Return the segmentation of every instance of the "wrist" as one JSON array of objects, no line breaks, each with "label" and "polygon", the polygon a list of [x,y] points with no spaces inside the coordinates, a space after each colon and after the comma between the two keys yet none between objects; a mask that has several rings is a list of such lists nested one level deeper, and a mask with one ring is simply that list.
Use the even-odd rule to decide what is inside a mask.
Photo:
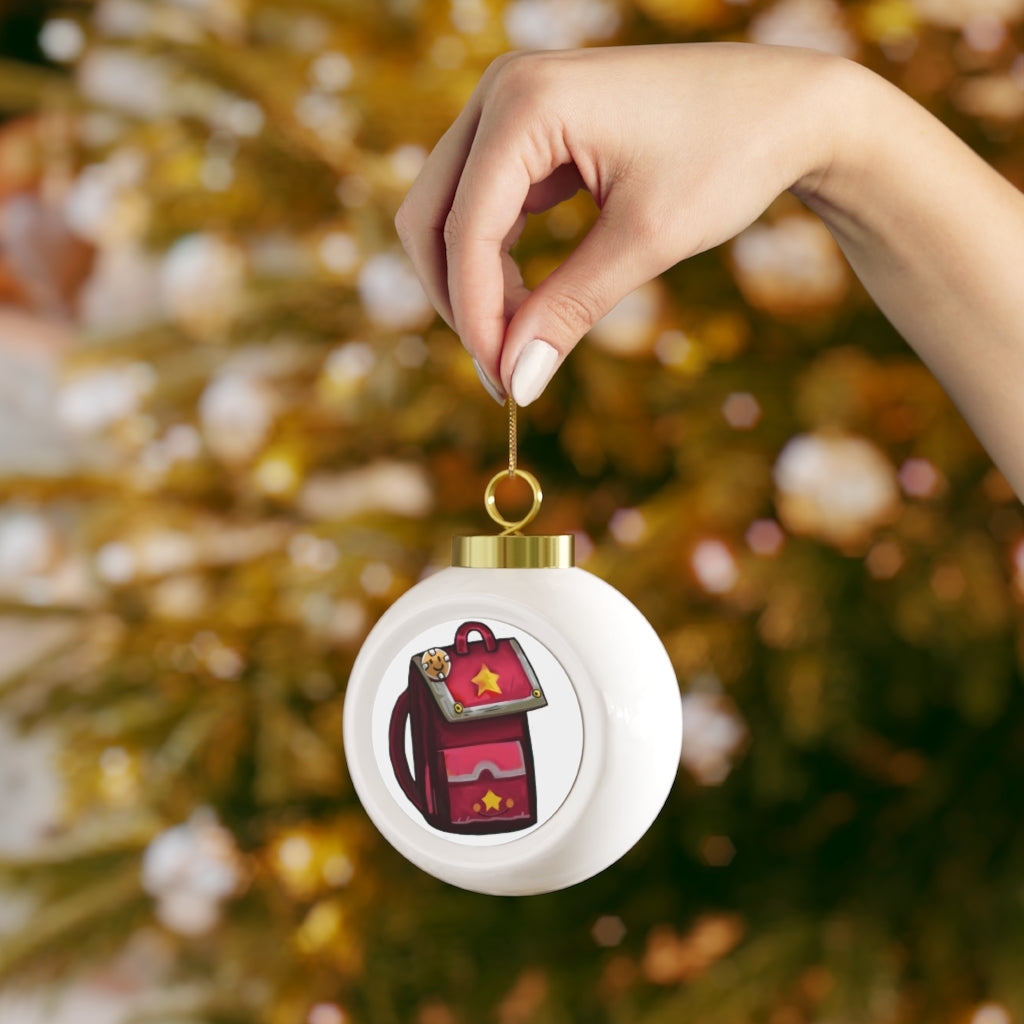
[{"label": "wrist", "polygon": [[879,85],[887,85],[869,70],[851,61],[836,57],[819,63],[817,79],[809,84],[811,109],[807,122],[808,140],[803,150],[807,156],[805,164],[789,190],[828,222],[830,213],[839,215],[843,210],[853,214],[862,201],[863,174],[873,157],[871,151],[876,141],[871,126],[884,126],[883,100],[877,94]]}]

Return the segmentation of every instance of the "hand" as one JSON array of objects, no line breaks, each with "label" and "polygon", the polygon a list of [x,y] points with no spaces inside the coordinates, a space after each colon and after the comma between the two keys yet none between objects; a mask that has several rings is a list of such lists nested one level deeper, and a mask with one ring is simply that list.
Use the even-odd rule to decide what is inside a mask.
[{"label": "hand", "polygon": [[[928,112],[881,78],[854,63],[813,51],[742,44],[696,44],[505,55],[489,67],[464,110],[431,155],[397,215],[396,226],[430,297],[473,356],[487,388],[499,401],[508,390],[521,406],[533,401],[583,334],[628,292],[680,260],[719,244],[745,228],[783,191],[789,188],[825,221],[856,273],[884,313],[935,373],[1019,496],[1024,497],[1024,415],[1024,319],[1020,314],[1020,269],[1024,264],[1024,196]],[[582,187],[591,191],[601,214],[575,252],[530,294],[509,252],[529,214],[550,208]]]},{"label": "hand", "polygon": [[[795,185],[813,192],[815,178],[830,165],[832,127],[842,121],[840,85],[847,62],[814,51],[735,44],[700,44],[617,48],[505,55],[490,66],[461,114],[435,148],[397,214],[396,228],[433,303],[472,355],[489,391],[500,401],[507,390],[521,406],[533,401],[580,338],[626,294],[682,259],[722,243],[749,225],[781,192]],[[602,212],[575,252],[531,294],[509,252],[530,213],[543,212],[582,189],[588,189]]]}]

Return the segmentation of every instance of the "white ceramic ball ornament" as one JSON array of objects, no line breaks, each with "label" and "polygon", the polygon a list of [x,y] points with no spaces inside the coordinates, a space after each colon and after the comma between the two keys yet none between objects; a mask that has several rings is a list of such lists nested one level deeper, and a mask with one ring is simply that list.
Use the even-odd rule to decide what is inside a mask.
[{"label": "white ceramic ball ornament", "polygon": [[[681,699],[671,661],[653,628],[634,605],[604,581],[573,565],[573,537],[524,536],[508,531],[499,537],[454,537],[452,565],[421,581],[389,608],[369,633],[350,675],[344,711],[344,741],[351,778],[368,814],[389,843],[420,868],[455,886],[493,895],[529,895],[567,887],[593,876],[623,856],[645,833],[664,804],[678,770],[682,735]],[[539,508],[540,488],[529,474],[514,472],[529,479]],[[514,530],[493,511],[493,483],[488,489],[491,516]]]}]

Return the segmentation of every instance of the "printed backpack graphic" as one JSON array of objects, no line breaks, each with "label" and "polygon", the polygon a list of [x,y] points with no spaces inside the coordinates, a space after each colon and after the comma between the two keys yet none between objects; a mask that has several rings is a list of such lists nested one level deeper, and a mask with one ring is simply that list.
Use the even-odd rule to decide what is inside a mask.
[{"label": "printed backpack graphic", "polygon": [[[391,764],[401,789],[430,826],[445,832],[482,835],[518,831],[537,822],[537,783],[527,714],[548,704],[534,670],[515,636],[496,639],[491,629],[481,622],[469,621],[460,625],[450,646],[431,647],[410,657],[408,687],[401,693],[392,711],[388,738]],[[411,726],[412,765],[407,761],[406,722]]]}]

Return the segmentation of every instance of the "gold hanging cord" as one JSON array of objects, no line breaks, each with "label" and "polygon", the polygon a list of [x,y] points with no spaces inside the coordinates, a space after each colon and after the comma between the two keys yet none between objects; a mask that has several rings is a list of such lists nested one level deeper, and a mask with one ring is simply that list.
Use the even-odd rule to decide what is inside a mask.
[{"label": "gold hanging cord", "polygon": [[[574,536],[570,534],[545,536],[537,535],[524,535],[518,532],[535,518],[541,506],[542,494],[539,482],[532,474],[518,467],[517,438],[517,408],[510,396],[506,406],[508,416],[509,466],[494,475],[485,489],[485,507],[492,520],[502,527],[502,532],[495,536],[457,536],[452,539],[452,567],[479,569],[561,569],[574,567]],[[498,511],[495,493],[499,483],[515,477],[523,479],[533,492],[533,503],[528,512],[518,520],[508,520]]]},{"label": "gold hanging cord", "polygon": [[517,465],[517,406],[510,394],[506,400],[506,406],[508,413],[509,464],[508,469],[508,475],[510,479],[515,476]]},{"label": "gold hanging cord", "polygon": [[[517,535],[521,529],[533,521],[539,511],[543,497],[541,487],[536,477],[527,471],[518,468],[517,433],[517,406],[510,395],[505,402],[508,414],[509,462],[507,471],[499,471],[490,481],[485,490],[485,507],[489,516],[499,525],[504,527],[500,536]],[[495,493],[498,484],[503,478],[511,479],[515,477],[523,479],[529,486],[533,494],[533,502],[531,507],[521,519],[512,521],[504,518],[498,510]]]}]

